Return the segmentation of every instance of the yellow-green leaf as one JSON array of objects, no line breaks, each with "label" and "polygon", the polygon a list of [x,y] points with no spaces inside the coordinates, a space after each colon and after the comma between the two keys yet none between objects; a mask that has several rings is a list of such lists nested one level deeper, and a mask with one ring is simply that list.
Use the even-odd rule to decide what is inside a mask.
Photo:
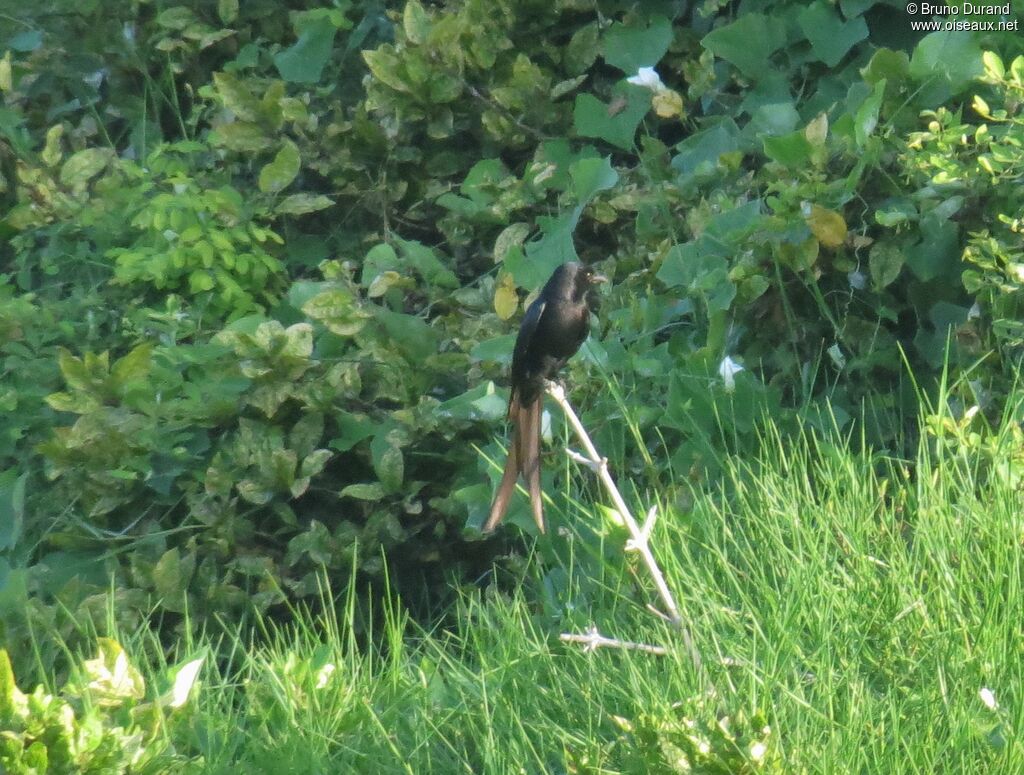
[{"label": "yellow-green leaf", "polygon": [[223,23],[228,24],[234,21],[238,17],[239,4],[238,0],[218,0],[218,15]]},{"label": "yellow-green leaf", "polygon": [[41,158],[44,164],[48,167],[54,167],[61,161],[62,155],[61,140],[64,133],[64,125],[58,124],[49,129],[46,134],[46,139],[44,148],[41,154]]},{"label": "yellow-green leaf", "polygon": [[809,212],[805,218],[807,224],[813,234],[824,247],[834,249],[845,243],[847,232],[847,225],[841,214],[835,211],[824,208],[818,205],[811,205]]},{"label": "yellow-green leaf", "polygon": [[299,193],[288,196],[275,207],[275,212],[282,214],[299,215],[317,211],[333,206],[333,201],[325,195],[318,195],[306,193]]},{"label": "yellow-green leaf", "polygon": [[74,154],[63,164],[60,174],[60,182],[65,185],[71,187],[83,185],[90,179],[103,170],[113,156],[113,152],[109,149],[99,148],[88,148]]},{"label": "yellow-green leaf", "polygon": [[287,187],[295,178],[298,174],[301,163],[299,152],[295,144],[289,140],[285,140],[284,144],[273,160],[260,171],[258,184],[261,191],[268,193],[276,193]]},{"label": "yellow-green leaf", "polygon": [[509,250],[514,246],[521,246],[524,242],[530,231],[530,226],[526,223],[518,222],[510,225],[503,230],[496,239],[493,251],[495,264],[504,261]]},{"label": "yellow-green leaf", "polygon": [[681,95],[673,89],[659,89],[652,96],[652,105],[657,115],[663,118],[668,118],[682,116],[683,112],[683,101]]},{"label": "yellow-green leaf", "polygon": [[500,319],[506,320],[512,317],[516,312],[518,305],[518,297],[511,274],[505,272],[497,285],[495,290],[494,305],[495,310]]},{"label": "yellow-green leaf", "polygon": [[818,147],[823,146],[826,141],[829,127],[829,123],[827,113],[822,112],[806,126],[804,133],[806,138],[811,145]]},{"label": "yellow-green leaf", "polygon": [[12,55],[9,49],[0,61],[0,92],[9,92],[13,91]]},{"label": "yellow-green leaf", "polygon": [[418,0],[409,0],[405,7],[403,17],[403,27],[406,37],[411,43],[419,45],[425,42],[430,29],[430,20],[424,8]]}]

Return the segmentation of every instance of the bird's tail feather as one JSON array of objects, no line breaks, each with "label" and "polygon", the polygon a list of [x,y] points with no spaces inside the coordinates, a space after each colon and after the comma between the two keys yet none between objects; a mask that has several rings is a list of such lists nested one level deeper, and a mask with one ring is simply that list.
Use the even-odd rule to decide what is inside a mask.
[{"label": "bird's tail feather", "polygon": [[484,533],[493,531],[503,520],[515,488],[519,473],[523,474],[527,484],[534,518],[541,533],[545,532],[542,498],[540,463],[540,446],[542,401],[536,400],[524,407],[514,397],[508,413],[514,424],[513,436],[502,478],[491,508],[489,517],[483,528]]}]

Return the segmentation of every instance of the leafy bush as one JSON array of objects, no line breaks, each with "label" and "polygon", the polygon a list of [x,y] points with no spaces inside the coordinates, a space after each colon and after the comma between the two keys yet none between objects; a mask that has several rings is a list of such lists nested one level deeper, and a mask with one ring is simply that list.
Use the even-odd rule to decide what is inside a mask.
[{"label": "leafy bush", "polygon": [[[841,429],[897,452],[917,415],[906,364],[927,396],[948,362],[995,415],[1019,346],[1018,156],[1019,40],[954,32],[914,34],[888,3],[756,2],[734,11],[722,4],[515,1],[413,3],[398,8],[370,1],[325,7],[263,3],[62,8],[51,17],[19,10],[27,30],[0,38],[0,251],[6,268],[0,286],[0,408],[5,530],[1,608],[12,643],[25,637],[27,615],[68,636],[112,593],[121,616],[138,619],[160,607],[167,630],[218,613],[315,594],[317,569],[346,573],[353,557],[367,576],[397,557],[416,585],[488,555],[468,542],[485,515],[504,395],[496,386],[510,357],[516,315],[557,264],[576,257],[597,264],[616,281],[601,303],[599,327],[570,377],[597,440],[639,484],[682,499],[690,486],[713,483],[724,456],[751,449],[762,417]],[[83,85],[59,61],[62,45],[95,69]],[[992,344],[1009,357],[983,359]]]}]

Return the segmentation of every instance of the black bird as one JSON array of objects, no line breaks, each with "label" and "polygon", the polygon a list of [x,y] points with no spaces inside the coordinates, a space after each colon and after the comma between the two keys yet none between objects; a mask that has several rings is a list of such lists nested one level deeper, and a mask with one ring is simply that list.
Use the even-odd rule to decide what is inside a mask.
[{"label": "black bird", "polygon": [[540,463],[540,445],[542,398],[546,380],[551,380],[579,348],[588,335],[590,311],[587,298],[592,286],[607,279],[578,262],[569,262],[558,267],[527,311],[521,323],[514,350],[511,373],[511,392],[508,415],[514,426],[513,437],[503,475],[483,532],[493,531],[504,518],[520,472],[526,480],[534,518],[541,533],[545,532],[541,490]]}]

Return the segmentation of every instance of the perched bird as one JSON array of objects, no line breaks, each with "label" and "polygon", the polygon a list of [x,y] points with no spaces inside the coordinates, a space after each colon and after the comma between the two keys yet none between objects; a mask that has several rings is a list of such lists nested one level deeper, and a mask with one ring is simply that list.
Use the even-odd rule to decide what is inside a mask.
[{"label": "perched bird", "polygon": [[593,285],[608,279],[578,262],[569,262],[558,267],[527,311],[521,323],[514,350],[511,373],[511,392],[508,415],[513,424],[513,437],[503,475],[483,532],[493,531],[504,518],[520,472],[526,480],[534,518],[541,533],[545,532],[541,491],[540,450],[542,399],[546,380],[551,380],[579,348],[588,335],[590,311],[587,296]]}]

